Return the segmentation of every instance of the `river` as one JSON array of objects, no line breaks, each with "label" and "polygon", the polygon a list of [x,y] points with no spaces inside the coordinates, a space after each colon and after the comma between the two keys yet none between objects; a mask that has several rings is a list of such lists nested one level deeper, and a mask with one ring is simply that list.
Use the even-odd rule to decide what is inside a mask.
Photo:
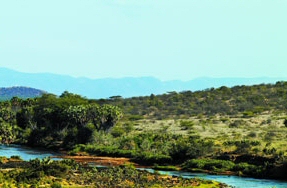
[{"label": "river", "polygon": [[[258,179],[242,177],[235,176],[219,175],[212,175],[200,173],[194,173],[179,171],[158,171],[159,173],[164,174],[177,176],[181,176],[185,178],[201,178],[205,179],[218,181],[233,186],[237,188],[287,188],[287,181],[281,181],[265,179]],[[24,160],[28,160],[38,158],[42,159],[48,157],[59,155],[59,153],[55,153],[47,150],[37,149],[32,148],[24,146],[16,145],[10,145],[8,146],[4,145],[0,145],[0,156],[4,156],[8,157],[15,156],[20,156]],[[153,173],[154,171],[153,169],[139,168],[139,170],[146,170]]]},{"label": "river", "polygon": [[[287,188],[287,183],[286,181],[282,181],[266,179],[259,179],[243,177],[236,176],[220,175],[213,175],[201,173],[194,173],[179,171],[157,171],[161,174],[180,176],[184,178],[200,178],[204,179],[213,180],[227,184],[233,186],[237,188]],[[147,169],[141,168],[138,170],[146,170],[152,173],[155,171],[152,169]]]},{"label": "river", "polygon": [[20,156],[21,158],[22,159],[27,161],[33,159],[37,158],[42,159],[46,157],[55,156],[60,154],[50,151],[42,149],[35,149],[33,148],[20,145],[13,145],[15,144],[9,145],[2,145],[1,143],[0,148],[0,156],[4,156],[10,158],[8,157],[15,156]]}]

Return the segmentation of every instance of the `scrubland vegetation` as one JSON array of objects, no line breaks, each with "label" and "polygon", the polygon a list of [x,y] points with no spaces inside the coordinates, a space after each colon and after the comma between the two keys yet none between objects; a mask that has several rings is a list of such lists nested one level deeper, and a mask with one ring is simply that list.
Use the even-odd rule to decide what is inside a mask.
[{"label": "scrubland vegetation", "polygon": [[[84,154],[103,156],[126,157],[139,164],[153,166],[159,168],[170,168],[212,173],[225,173],[262,178],[286,179],[287,165],[286,154],[287,136],[287,82],[278,82],[274,84],[264,84],[253,86],[237,86],[232,88],[222,87],[217,89],[213,88],[198,92],[184,91],[179,93],[173,92],[161,95],[154,95],[124,99],[119,96],[114,96],[109,99],[91,100],[78,95],[65,92],[60,97],[50,94],[44,94],[41,98],[23,100],[15,97],[9,101],[0,102],[0,142],[5,143],[16,143],[68,151],[71,155]],[[130,187],[136,187],[139,183],[126,179],[134,183]],[[122,168],[114,168],[110,171],[117,169],[121,172]],[[129,173],[140,173],[134,170]],[[179,187],[184,185],[178,184]]]},{"label": "scrubland vegetation", "polygon": [[0,186],[4,188],[23,188],[42,187],[61,188],[70,187],[74,188],[83,187],[96,187],[100,188],[105,187],[123,187],[127,188],[132,187],[160,188],[171,187],[203,187],[227,187],[226,185],[216,182],[208,180],[175,178],[170,176],[163,176],[156,174],[151,174],[145,171],[141,171],[137,170],[132,166],[127,165],[123,166],[107,168],[95,168],[82,166],[71,160],[54,161],[48,158],[41,160],[37,159],[26,162],[19,160],[16,161],[12,159],[2,158],[0,176]]}]

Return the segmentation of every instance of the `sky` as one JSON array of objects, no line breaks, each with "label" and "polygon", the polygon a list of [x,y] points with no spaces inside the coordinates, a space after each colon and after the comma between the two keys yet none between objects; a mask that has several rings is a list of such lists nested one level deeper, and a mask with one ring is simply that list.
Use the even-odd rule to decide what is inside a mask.
[{"label": "sky", "polygon": [[164,80],[189,80],[200,77],[283,77],[287,75],[287,0],[281,0],[59,0],[2,0],[0,4],[0,66],[24,72],[34,73],[45,72],[68,75],[76,77],[101,78],[111,78],[151,76]]}]

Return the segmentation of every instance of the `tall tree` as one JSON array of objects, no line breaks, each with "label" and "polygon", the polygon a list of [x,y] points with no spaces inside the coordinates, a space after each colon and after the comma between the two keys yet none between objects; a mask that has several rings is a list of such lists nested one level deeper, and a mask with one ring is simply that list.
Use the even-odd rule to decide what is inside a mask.
[{"label": "tall tree", "polygon": [[120,108],[116,106],[108,105],[99,106],[95,105],[92,105],[89,110],[89,114],[91,118],[93,123],[98,131],[100,130],[107,131],[116,124],[119,119],[122,118],[123,114]]}]

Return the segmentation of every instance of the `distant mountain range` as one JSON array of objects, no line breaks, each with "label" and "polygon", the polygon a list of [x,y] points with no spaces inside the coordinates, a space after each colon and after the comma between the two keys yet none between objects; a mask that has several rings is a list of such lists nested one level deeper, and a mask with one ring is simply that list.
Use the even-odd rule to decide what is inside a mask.
[{"label": "distant mountain range", "polygon": [[10,87],[6,88],[0,88],[0,101],[9,100],[14,97],[16,96],[23,99],[32,98],[34,98],[40,96],[47,92],[40,90],[36,89],[27,87]]},{"label": "distant mountain range", "polygon": [[102,98],[107,98],[113,96],[121,96],[125,98],[136,96],[144,96],[152,94],[161,94],[172,91],[177,91],[192,90],[190,91],[202,90],[213,87],[215,88],[223,86],[231,87],[237,85],[251,85],[265,83],[274,83],[278,81],[286,81],[287,77],[283,78],[282,77],[274,78],[267,77],[253,78],[215,78],[203,77],[188,81],[180,81],[176,80],[172,81],[162,81],[153,77],[136,77],[114,78],[96,79],[82,78],[77,78],[69,76],[46,73],[24,73],[5,68],[0,68],[0,87],[5,87],[22,86],[36,88],[59,95],[63,92],[67,91],[81,95],[85,97],[97,99]]}]

